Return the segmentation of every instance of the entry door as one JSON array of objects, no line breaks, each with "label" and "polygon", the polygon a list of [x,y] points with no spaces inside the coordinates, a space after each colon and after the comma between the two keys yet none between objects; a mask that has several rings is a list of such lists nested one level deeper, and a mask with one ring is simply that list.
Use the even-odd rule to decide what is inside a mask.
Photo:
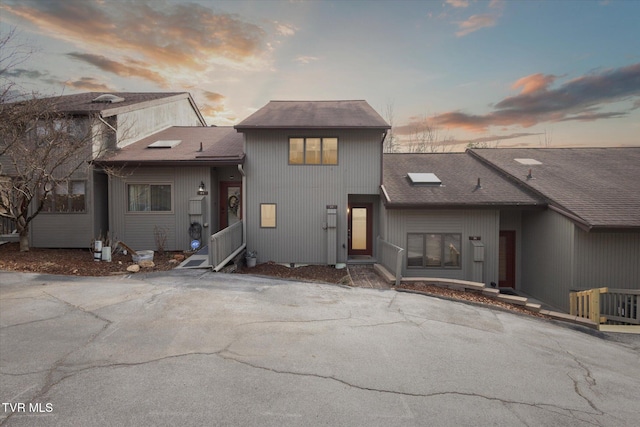
[{"label": "entry door", "polygon": [[220,210],[220,229],[223,229],[236,223],[241,220],[241,203],[242,197],[241,192],[242,186],[241,182],[234,182],[229,181],[220,183],[220,200],[219,204]]},{"label": "entry door", "polygon": [[500,231],[499,236],[499,287],[508,287],[515,288],[515,252],[516,248],[515,241],[515,231]]},{"label": "entry door", "polygon": [[349,206],[348,225],[348,255],[372,255],[372,203],[364,203],[362,204],[353,204]]}]

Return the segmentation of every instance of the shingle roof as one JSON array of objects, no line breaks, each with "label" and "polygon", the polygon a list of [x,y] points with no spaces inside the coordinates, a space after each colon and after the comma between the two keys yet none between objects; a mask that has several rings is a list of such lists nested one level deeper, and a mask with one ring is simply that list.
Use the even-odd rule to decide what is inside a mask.
[{"label": "shingle roof", "polygon": [[[384,202],[388,208],[453,207],[525,206],[535,206],[544,205],[540,199],[514,185],[495,171],[465,153],[435,153],[433,154],[384,154],[383,159],[383,185],[390,200]],[[413,185],[407,177],[407,173],[435,173],[442,182],[442,186]],[[480,177],[481,188],[475,188]]]},{"label": "shingle roof", "polygon": [[272,101],[234,127],[240,131],[252,129],[269,128],[366,128],[387,129],[391,128],[382,117],[364,100],[345,100],[343,101]]},{"label": "shingle roof", "polygon": [[[205,126],[206,124],[195,104],[187,92],[84,92],[84,93],[65,95],[55,97],[47,98],[61,112],[73,114],[84,114],[101,112],[103,117],[107,117],[122,112],[131,111],[152,105],[164,103],[171,100],[188,99],[192,104],[196,112]],[[91,102],[101,95],[110,94],[124,99],[124,101],[115,103],[97,102]]]},{"label": "shingle roof", "polygon": [[[616,229],[640,228],[640,147],[632,148],[510,149],[474,149],[471,153],[489,164],[503,171],[514,179],[537,192],[548,200],[549,206],[571,217],[585,228]],[[535,159],[542,164],[525,165],[513,159]],[[526,179],[530,169],[533,179]]]},{"label": "shingle roof", "polygon": [[[56,104],[61,111],[66,111],[70,112],[77,111],[101,111],[113,108],[131,105],[143,102],[181,95],[187,95],[187,92],[92,92],[86,92],[84,93],[65,95],[58,97],[54,97]],[[101,95],[112,94],[124,99],[124,101],[115,103],[91,102]]]},{"label": "shingle roof", "polygon": [[[242,163],[244,158],[243,145],[243,135],[238,133],[231,127],[186,127],[174,126],[159,132],[127,146],[106,157],[95,162],[99,164],[121,165],[125,163],[129,164],[164,165],[181,165],[238,164]],[[150,144],[159,141],[182,141],[172,148],[147,148]],[[203,150],[199,151],[201,142]]]}]

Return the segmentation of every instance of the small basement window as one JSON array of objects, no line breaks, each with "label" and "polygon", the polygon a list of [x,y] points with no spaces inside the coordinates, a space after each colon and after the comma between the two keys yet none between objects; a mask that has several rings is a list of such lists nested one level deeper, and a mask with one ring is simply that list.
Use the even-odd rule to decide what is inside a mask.
[{"label": "small basement window", "polygon": [[407,176],[412,185],[438,186],[442,184],[441,180],[433,173],[408,173]]}]

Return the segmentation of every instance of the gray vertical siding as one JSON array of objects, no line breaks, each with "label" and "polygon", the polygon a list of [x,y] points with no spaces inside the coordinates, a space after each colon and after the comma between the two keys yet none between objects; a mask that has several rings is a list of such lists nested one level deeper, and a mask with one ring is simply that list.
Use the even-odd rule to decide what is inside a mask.
[{"label": "gray vertical siding", "polygon": [[118,118],[117,128],[118,134],[118,146],[122,148],[140,139],[171,126],[201,126],[198,116],[187,99],[182,99],[171,102],[139,109],[124,113],[119,113]]},{"label": "gray vertical siding", "polygon": [[522,266],[522,290],[528,294],[566,312],[569,308],[569,292],[572,288],[575,268],[574,249],[574,224],[564,217],[552,211],[542,212],[523,212],[522,219]]},{"label": "gray vertical siding", "polygon": [[388,235],[385,240],[393,244],[406,249],[407,245],[407,233],[461,233],[461,247],[462,269],[408,269],[406,265],[406,251],[402,274],[406,277],[436,277],[467,280],[475,279],[474,271],[479,267],[473,260],[472,250],[469,236],[480,236],[485,246],[485,260],[483,264],[483,282],[487,284],[493,281],[497,283],[498,273],[498,256],[499,214],[498,210],[386,210]]},{"label": "gray vertical siding", "polygon": [[576,274],[573,287],[577,289],[588,289],[602,287],[629,289],[640,289],[640,232],[614,233],[586,232],[576,227],[575,233],[576,267]]},{"label": "gray vertical siding", "polygon": [[[338,205],[337,230],[338,262],[345,262],[347,257],[347,211],[348,195],[362,194],[377,195],[380,181],[381,133],[376,131],[343,130],[307,131],[292,130],[288,131],[252,131],[245,134],[246,156],[246,206],[247,250],[258,250],[259,263],[267,261],[322,264],[327,262],[327,236],[323,226],[326,221],[326,205]],[[288,138],[292,136],[322,136],[339,138],[338,166],[288,165]],[[260,203],[275,203],[277,207],[277,227],[273,229],[260,228]]]},{"label": "gray vertical siding", "polygon": [[30,243],[32,247],[55,248],[89,248],[93,238],[98,237],[94,232],[94,219],[95,207],[93,201],[95,197],[94,192],[93,176],[88,167],[84,167],[73,174],[71,180],[85,180],[85,191],[86,211],[82,213],[53,213],[41,212],[30,224]]},{"label": "gray vertical siding", "polygon": [[[122,177],[112,177],[110,189],[110,229],[112,236],[123,241],[135,249],[156,249],[154,234],[154,226],[163,227],[167,232],[166,250],[188,250],[191,239],[189,233],[190,219],[188,213],[188,207],[189,199],[197,196],[197,188],[202,180],[208,189],[212,188],[210,168],[206,167],[160,168],[141,168],[124,172]],[[127,212],[127,183],[172,183],[173,212],[131,213]],[[209,228],[203,228],[202,239],[206,241],[211,234],[211,211],[207,209],[205,222],[209,223]],[[207,197],[211,198],[211,191]],[[210,205],[209,198],[206,203]]]}]

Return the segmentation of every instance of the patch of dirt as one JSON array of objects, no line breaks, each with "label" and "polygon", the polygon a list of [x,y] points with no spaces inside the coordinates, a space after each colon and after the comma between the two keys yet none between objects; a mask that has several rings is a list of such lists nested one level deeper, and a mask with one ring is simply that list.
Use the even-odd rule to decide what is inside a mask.
[{"label": "patch of dirt", "polygon": [[470,290],[466,291],[460,291],[424,283],[416,282],[418,283],[401,283],[398,288],[422,292],[434,296],[457,300],[462,300],[502,308],[510,311],[542,318],[549,318],[549,317],[527,309],[518,305],[507,303],[488,297],[477,291]]},{"label": "patch of dirt", "polygon": [[268,276],[280,278],[295,279],[310,281],[315,281],[339,284],[350,284],[348,273],[346,269],[338,269],[324,265],[308,265],[291,268],[283,265],[272,262],[258,264],[254,267],[250,268],[243,266],[237,269],[236,273]]},{"label": "patch of dirt", "polygon": [[[130,255],[112,254],[112,262],[94,261],[93,252],[88,249],[50,249],[32,248],[27,252],[19,252],[19,243],[8,243],[0,246],[0,270],[64,275],[87,276],[106,276],[120,274],[127,274],[127,267],[134,264]],[[168,252],[162,255],[156,252],[153,259],[155,266],[151,268],[141,268],[140,272],[167,271],[179,264],[171,261],[176,253]]]}]

